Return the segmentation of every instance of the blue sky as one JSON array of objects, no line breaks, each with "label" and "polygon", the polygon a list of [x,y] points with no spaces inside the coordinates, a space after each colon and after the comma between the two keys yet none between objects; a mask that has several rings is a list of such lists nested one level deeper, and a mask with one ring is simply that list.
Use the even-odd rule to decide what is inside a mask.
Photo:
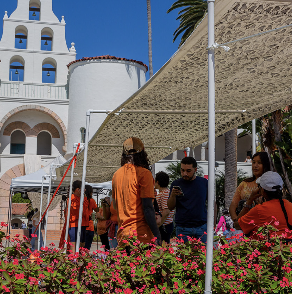
[{"label": "blue sky", "polygon": [[[62,15],[65,15],[66,27],[66,38],[68,47],[74,41],[77,52],[77,58],[105,55],[111,55],[141,61],[148,65],[148,48],[147,19],[146,0],[128,0],[124,1],[118,0],[105,1],[95,0],[53,0],[53,11],[60,20]],[[173,44],[173,33],[180,23],[176,21],[177,15],[177,11],[172,12],[167,15],[166,11],[176,0],[152,0],[152,28],[153,50],[153,62],[154,72],[158,71],[178,49],[179,39]],[[17,5],[17,0],[0,0],[0,18],[3,18],[6,9],[9,16],[15,9]],[[2,20],[0,23],[0,34],[2,37],[3,25]]]}]

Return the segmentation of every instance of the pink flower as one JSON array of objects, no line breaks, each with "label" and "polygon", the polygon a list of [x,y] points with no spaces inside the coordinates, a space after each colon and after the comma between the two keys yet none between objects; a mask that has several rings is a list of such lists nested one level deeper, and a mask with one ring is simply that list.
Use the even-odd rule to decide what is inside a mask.
[{"label": "pink flower", "polygon": [[9,292],[10,293],[9,287],[8,289],[5,285],[2,285],[2,287],[5,292]]},{"label": "pink flower", "polygon": [[13,265],[18,265],[18,260],[17,259],[13,259]]},{"label": "pink flower", "polygon": [[36,238],[38,236],[35,234],[31,234],[32,239],[33,238]]},{"label": "pink flower", "polygon": [[279,224],[279,221],[275,221],[274,224],[276,226],[280,225]]},{"label": "pink flower", "polygon": [[254,220],[252,220],[248,223],[250,224],[254,224]]},{"label": "pink flower", "polygon": [[72,279],[70,279],[70,284],[72,285],[76,285],[77,283],[77,281],[75,281]]},{"label": "pink flower", "polygon": [[55,246],[55,244],[53,242],[48,245],[52,246]]},{"label": "pink flower", "polygon": [[15,278],[18,279],[24,279],[24,274],[22,273],[20,274],[15,274]]}]

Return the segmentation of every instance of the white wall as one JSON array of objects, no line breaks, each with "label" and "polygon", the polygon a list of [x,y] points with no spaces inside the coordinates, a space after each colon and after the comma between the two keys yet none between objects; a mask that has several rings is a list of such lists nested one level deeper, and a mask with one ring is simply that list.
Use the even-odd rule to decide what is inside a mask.
[{"label": "white wall", "polygon": [[[113,110],[128,98],[142,86],[146,81],[145,73],[146,71],[145,67],[133,62],[114,60],[96,60],[80,61],[70,66],[69,71],[69,111],[68,134],[68,151],[72,152],[74,143],[80,142],[81,138],[80,131],[80,127],[85,127],[86,117],[86,112],[88,109],[109,110]],[[106,115],[100,114],[92,114],[91,118],[90,137],[92,137],[106,117]]]}]

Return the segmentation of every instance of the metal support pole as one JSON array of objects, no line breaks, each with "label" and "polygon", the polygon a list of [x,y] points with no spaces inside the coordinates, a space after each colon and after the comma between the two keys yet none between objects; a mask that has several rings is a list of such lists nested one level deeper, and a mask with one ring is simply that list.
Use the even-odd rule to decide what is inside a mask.
[{"label": "metal support pole", "polygon": [[[67,215],[66,228],[65,241],[64,248],[67,248],[68,236],[69,227],[70,213],[71,203],[72,191],[73,179],[74,175],[74,171],[75,165],[73,161],[71,168],[70,189],[69,187],[69,199],[67,207]],[[74,144],[73,147],[73,157],[76,151],[76,144]]]},{"label": "metal support pole", "polygon": [[215,50],[214,46],[215,42],[214,15],[214,8],[215,0],[208,0],[208,61],[208,112],[208,159],[208,204],[207,227],[207,239],[206,262],[205,285],[205,294],[212,294],[212,278],[213,256],[213,239],[214,217],[215,186]]},{"label": "metal support pole", "polygon": [[89,135],[90,120],[91,110],[88,110],[86,114],[86,133],[85,137],[84,156],[83,168],[82,181],[81,191],[80,202],[79,215],[78,224],[78,228],[76,244],[76,252],[79,252],[79,250],[81,234],[82,216],[83,212],[84,194],[85,188],[86,170],[87,162],[88,151]]},{"label": "metal support pole", "polygon": [[[11,229],[12,213],[12,198],[14,194],[13,189],[12,187],[10,190],[9,199],[9,203],[8,218],[7,235],[10,236],[11,234]],[[10,239],[6,239],[5,246],[6,247],[8,247],[10,242]]]},{"label": "metal support pole", "polygon": [[[47,208],[48,208],[50,201],[51,188],[52,178],[52,165],[50,168],[49,185],[47,197]],[[46,246],[47,229],[48,223],[48,218],[49,208],[46,213],[45,220],[45,231],[44,242],[44,246]]]},{"label": "metal support pole", "polygon": [[[44,183],[44,179],[46,179],[46,177],[44,176],[42,176],[42,182],[41,193],[40,208],[40,220],[42,216],[42,207],[43,195]],[[39,224],[38,233],[38,251],[40,250],[41,246],[41,224]]]},{"label": "metal support pole", "polygon": [[253,156],[256,152],[256,119],[253,119],[252,122],[252,154]]}]

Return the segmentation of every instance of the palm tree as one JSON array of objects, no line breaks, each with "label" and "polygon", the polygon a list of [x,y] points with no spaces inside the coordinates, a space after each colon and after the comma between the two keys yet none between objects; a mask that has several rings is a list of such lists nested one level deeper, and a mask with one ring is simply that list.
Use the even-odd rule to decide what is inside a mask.
[{"label": "palm tree", "polygon": [[237,128],[235,128],[225,133],[225,207],[228,209],[231,203],[237,187]]},{"label": "palm tree", "polygon": [[153,75],[153,71],[152,56],[152,35],[151,18],[151,1],[149,0],[147,0],[147,10],[148,28],[148,47],[149,65],[149,73],[150,79]]},{"label": "palm tree", "polygon": [[175,30],[173,42],[177,39],[179,35],[183,33],[179,47],[181,46],[192,33],[201,20],[207,12],[208,5],[206,0],[177,0],[170,8],[167,12],[168,13],[176,9],[184,8],[179,11],[177,19],[180,23],[179,27]]}]

